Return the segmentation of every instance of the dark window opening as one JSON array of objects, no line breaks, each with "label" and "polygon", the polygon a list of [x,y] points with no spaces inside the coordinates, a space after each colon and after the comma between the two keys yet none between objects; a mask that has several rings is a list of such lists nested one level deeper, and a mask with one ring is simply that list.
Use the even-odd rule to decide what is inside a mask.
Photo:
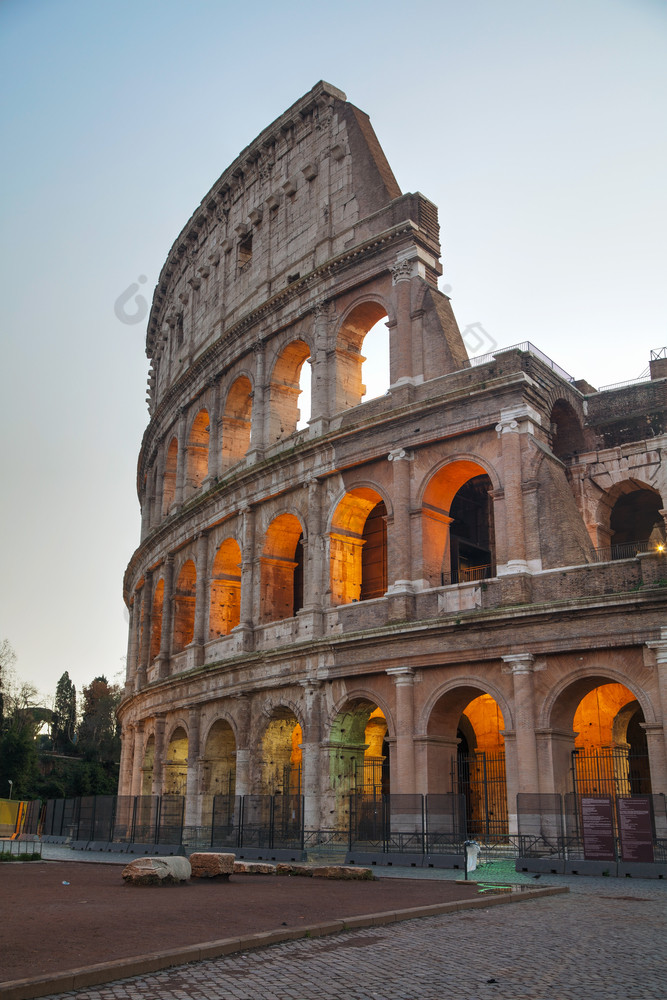
[{"label": "dark window opening", "polygon": [[362,536],[364,543],[362,551],[362,578],[360,596],[360,600],[366,600],[384,596],[387,589],[387,572],[386,555],[387,551],[386,536],[386,506],[381,500],[370,512],[366,520]]},{"label": "dark window opening", "polygon": [[493,576],[492,527],[492,509],[488,494],[491,484],[488,476],[482,475],[472,478],[460,488],[453,500],[449,513],[453,520],[450,527],[450,545],[451,577],[452,583],[473,581]]},{"label": "dark window opening", "polygon": [[253,235],[249,234],[239,243],[238,252],[238,268],[240,272],[246,269],[249,265],[252,258],[253,239]]},{"label": "dark window opening", "polygon": [[297,542],[295,551],[294,560],[296,564],[293,577],[293,616],[303,607],[304,568],[303,534],[301,534]]}]

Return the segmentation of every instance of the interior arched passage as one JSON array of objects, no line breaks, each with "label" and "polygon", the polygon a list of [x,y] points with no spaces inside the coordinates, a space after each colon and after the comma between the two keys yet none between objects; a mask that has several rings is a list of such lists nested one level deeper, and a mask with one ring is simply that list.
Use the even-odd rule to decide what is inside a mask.
[{"label": "interior arched passage", "polygon": [[268,443],[273,444],[290,436],[296,431],[300,415],[298,403],[301,390],[300,382],[301,370],[304,363],[310,356],[310,348],[304,341],[296,340],[285,347],[279,355],[274,366],[269,387],[269,412]]},{"label": "interior arched passage", "polygon": [[228,394],[222,420],[222,471],[225,472],[235,464],[243,459],[249,450],[251,437],[252,399],[252,384],[247,376],[239,376],[232,385]]},{"label": "interior arched passage", "polygon": [[493,507],[490,496],[492,483],[484,468],[473,460],[460,460],[449,463],[438,470],[430,479],[423,494],[422,509],[422,536],[424,575],[432,587],[487,578],[495,574],[495,541],[493,521]]},{"label": "interior arched passage", "polygon": [[[360,800],[357,804],[357,813],[365,808],[362,799],[376,800],[391,791],[389,753],[387,743],[387,722],[383,712],[377,705],[365,699],[357,699],[350,702],[339,711],[331,727],[329,743],[329,772],[331,787],[334,794],[334,812],[337,828],[345,828],[349,821],[349,796],[354,793]],[[363,817],[357,816],[357,820],[361,821]]]},{"label": "interior arched passage", "polygon": [[563,793],[574,792],[578,795],[623,795],[651,792],[650,763],[644,728],[644,714],[635,692],[625,685],[601,674],[578,679],[564,689],[555,700],[550,713],[550,727],[562,734],[571,734],[569,740],[561,737],[553,752],[555,789]]},{"label": "interior arched passage", "polygon": [[381,596],[387,591],[387,578],[386,505],[377,490],[367,487],[358,487],[345,494],[337,506],[332,519],[330,535],[330,575],[332,603],[338,605]]},{"label": "interior arched passage", "polygon": [[[346,316],[339,331],[336,346],[336,381],[334,407],[335,413],[359,405],[366,391],[362,378],[362,366],[365,359],[362,353],[362,346],[369,331],[388,316],[385,309],[379,302],[369,301],[358,305]],[[375,394],[378,395],[387,390],[377,385]],[[388,376],[386,382],[388,388],[389,380]]]},{"label": "interior arched passage", "polygon": [[467,836],[486,841],[505,838],[509,829],[504,737],[505,721],[501,707],[492,695],[477,688],[465,685],[447,692],[436,703],[430,713],[427,730],[427,763],[429,791],[440,793],[451,792],[459,796],[465,811]]},{"label": "interior arched passage", "polygon": [[194,631],[196,590],[196,574],[195,563],[189,559],[184,565],[179,573],[174,596],[173,650],[175,654],[181,651],[194,640]]},{"label": "interior arched passage", "polygon": [[301,523],[295,515],[286,513],[274,519],[268,527],[261,559],[261,600],[260,613],[262,623],[293,617],[303,605],[303,531]]},{"label": "interior arched passage", "polygon": [[159,654],[161,643],[164,594],[164,581],[161,577],[156,585],[153,598],[151,617],[150,660],[154,660]]},{"label": "interior arched passage", "polygon": [[219,719],[211,727],[205,741],[202,759],[201,781],[203,794],[213,796],[222,796],[233,797],[235,792],[236,770],[236,742],[231,725],[225,720]]},{"label": "interior arched passage", "polygon": [[630,489],[618,489],[609,511],[609,524],[611,536],[612,558],[622,558],[631,557],[650,548],[657,550],[665,545],[665,524],[660,512],[662,508],[662,499],[659,492],[646,484],[630,480],[625,485]]},{"label": "interior arched passage", "polygon": [[209,455],[210,421],[207,409],[201,409],[197,415],[192,425],[187,447],[187,493],[191,494],[200,487],[208,473]]},{"label": "interior arched passage", "polygon": [[209,640],[228,634],[240,621],[241,585],[241,552],[237,541],[231,537],[224,540],[217,550],[213,564],[210,591]]},{"label": "interior arched passage", "polygon": [[184,728],[179,725],[170,738],[166,753],[164,775],[164,794],[186,795],[187,778],[188,737]]},{"label": "interior arched passage", "polygon": [[284,794],[299,795],[301,788],[301,773],[302,753],[301,746],[303,739],[301,726],[292,710],[283,705],[274,710],[265,730],[261,742],[261,782],[259,791],[264,794]]},{"label": "interior arched passage", "polygon": [[165,467],[163,479],[163,501],[162,508],[163,516],[167,515],[171,506],[175,499],[177,473],[178,453],[178,442],[176,437],[172,437],[168,447],[165,463]]},{"label": "interior arched passage", "polygon": [[585,442],[583,430],[579,419],[573,408],[566,400],[558,399],[552,409],[550,421],[551,422],[552,450],[557,457],[565,461],[570,459],[585,450]]}]

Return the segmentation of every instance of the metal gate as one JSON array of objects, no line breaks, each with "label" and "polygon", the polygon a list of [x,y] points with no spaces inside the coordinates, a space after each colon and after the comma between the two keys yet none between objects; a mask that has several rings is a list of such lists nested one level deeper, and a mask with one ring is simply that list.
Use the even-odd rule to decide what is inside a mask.
[{"label": "metal gate", "polygon": [[452,792],[463,795],[465,801],[467,833],[468,837],[489,842],[505,840],[509,834],[505,760],[504,752],[489,753],[483,752],[476,752],[471,755],[459,755],[452,763]]},{"label": "metal gate", "polygon": [[572,770],[573,790],[577,798],[584,796],[622,796],[651,793],[650,768],[647,754],[631,754],[628,748],[616,747],[591,749],[575,749],[572,753]]}]

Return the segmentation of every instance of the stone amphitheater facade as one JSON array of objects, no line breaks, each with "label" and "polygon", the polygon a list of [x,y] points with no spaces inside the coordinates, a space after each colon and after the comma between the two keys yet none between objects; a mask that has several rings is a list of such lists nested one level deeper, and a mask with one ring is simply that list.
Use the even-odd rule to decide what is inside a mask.
[{"label": "stone amphitheater facade", "polygon": [[[571,378],[529,343],[470,360],[448,298],[436,287],[441,270],[437,208],[423,194],[402,194],[368,119],[338,90],[322,81],[258,136],[223,173],[174,242],[155,289],[147,336],[150,417],[137,463],[143,534],[123,581],[130,625],[125,694],[119,712],[122,729],[120,794],[184,793],[188,824],[205,823],[213,795],[301,792],[307,830],[345,828],[350,791],[435,793],[457,790],[462,760],[501,760],[506,830],[515,831],[517,792],[565,792],[571,789],[573,751],[631,751],[645,762],[634,789],[667,792],[667,661],[665,535],[667,361],[656,355],[649,381],[604,391]],[[388,391],[375,399],[363,399],[363,339],[383,319],[389,343]],[[299,398],[306,368],[311,370],[310,417],[301,427]]]}]

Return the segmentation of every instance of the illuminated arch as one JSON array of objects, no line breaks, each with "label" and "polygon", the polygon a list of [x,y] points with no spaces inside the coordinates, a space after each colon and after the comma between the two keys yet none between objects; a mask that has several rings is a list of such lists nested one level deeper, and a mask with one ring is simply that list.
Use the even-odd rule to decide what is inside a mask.
[{"label": "illuminated arch", "polygon": [[265,794],[300,794],[303,732],[301,724],[291,708],[283,705],[273,707],[261,740],[261,782],[260,791]]},{"label": "illuminated arch", "polygon": [[237,541],[232,538],[226,538],[219,547],[213,563],[210,590],[209,639],[226,635],[240,623],[241,588],[241,551]]},{"label": "illuminated arch", "polygon": [[196,569],[193,560],[188,560],[181,569],[177,581],[174,598],[173,649],[174,654],[180,652],[193,641],[194,635],[195,606],[196,594]]},{"label": "illuminated arch", "polygon": [[431,586],[436,586],[492,576],[494,572],[495,554],[495,541],[493,525],[493,509],[489,494],[493,484],[486,468],[474,460],[466,458],[452,461],[440,467],[428,480],[422,496],[422,546],[424,575]]},{"label": "illuminated arch", "polygon": [[293,617],[303,605],[303,528],[299,519],[292,513],[283,513],[274,519],[267,529],[261,561],[261,588],[260,615],[262,623]]},{"label": "illuminated arch", "polygon": [[234,795],[236,776],[236,741],[234,732],[229,722],[224,719],[216,719],[209,729],[203,745],[201,786],[203,795]]},{"label": "illuminated arch", "polygon": [[178,725],[170,737],[167,747],[165,759],[164,794],[186,795],[187,784],[188,735],[183,725]]},{"label": "illuminated arch", "polygon": [[268,444],[271,445],[290,436],[296,431],[299,418],[300,375],[303,364],[310,356],[310,347],[302,340],[295,340],[282,349],[274,365],[269,386],[269,411]]},{"label": "illuminated arch", "polygon": [[348,491],[338,503],[333,514],[330,531],[330,579],[332,603],[338,605],[381,596],[386,592],[387,586],[386,504],[379,492],[371,487],[361,486]]},{"label": "illuminated arch", "polygon": [[377,300],[367,300],[356,305],[344,317],[338,332],[336,343],[336,374],[334,412],[341,412],[360,403],[366,390],[362,380],[362,366],[364,359],[361,352],[364,339],[371,329],[388,316],[386,307]]},{"label": "illuminated arch", "polygon": [[222,471],[224,472],[232,466],[243,459],[249,450],[251,437],[252,399],[252,386],[249,378],[242,374],[233,383],[228,393],[222,420]]},{"label": "illuminated arch", "polygon": [[202,409],[196,416],[191,428],[187,448],[187,492],[191,493],[199,489],[208,473],[209,455],[210,423],[209,415],[207,409]]}]

